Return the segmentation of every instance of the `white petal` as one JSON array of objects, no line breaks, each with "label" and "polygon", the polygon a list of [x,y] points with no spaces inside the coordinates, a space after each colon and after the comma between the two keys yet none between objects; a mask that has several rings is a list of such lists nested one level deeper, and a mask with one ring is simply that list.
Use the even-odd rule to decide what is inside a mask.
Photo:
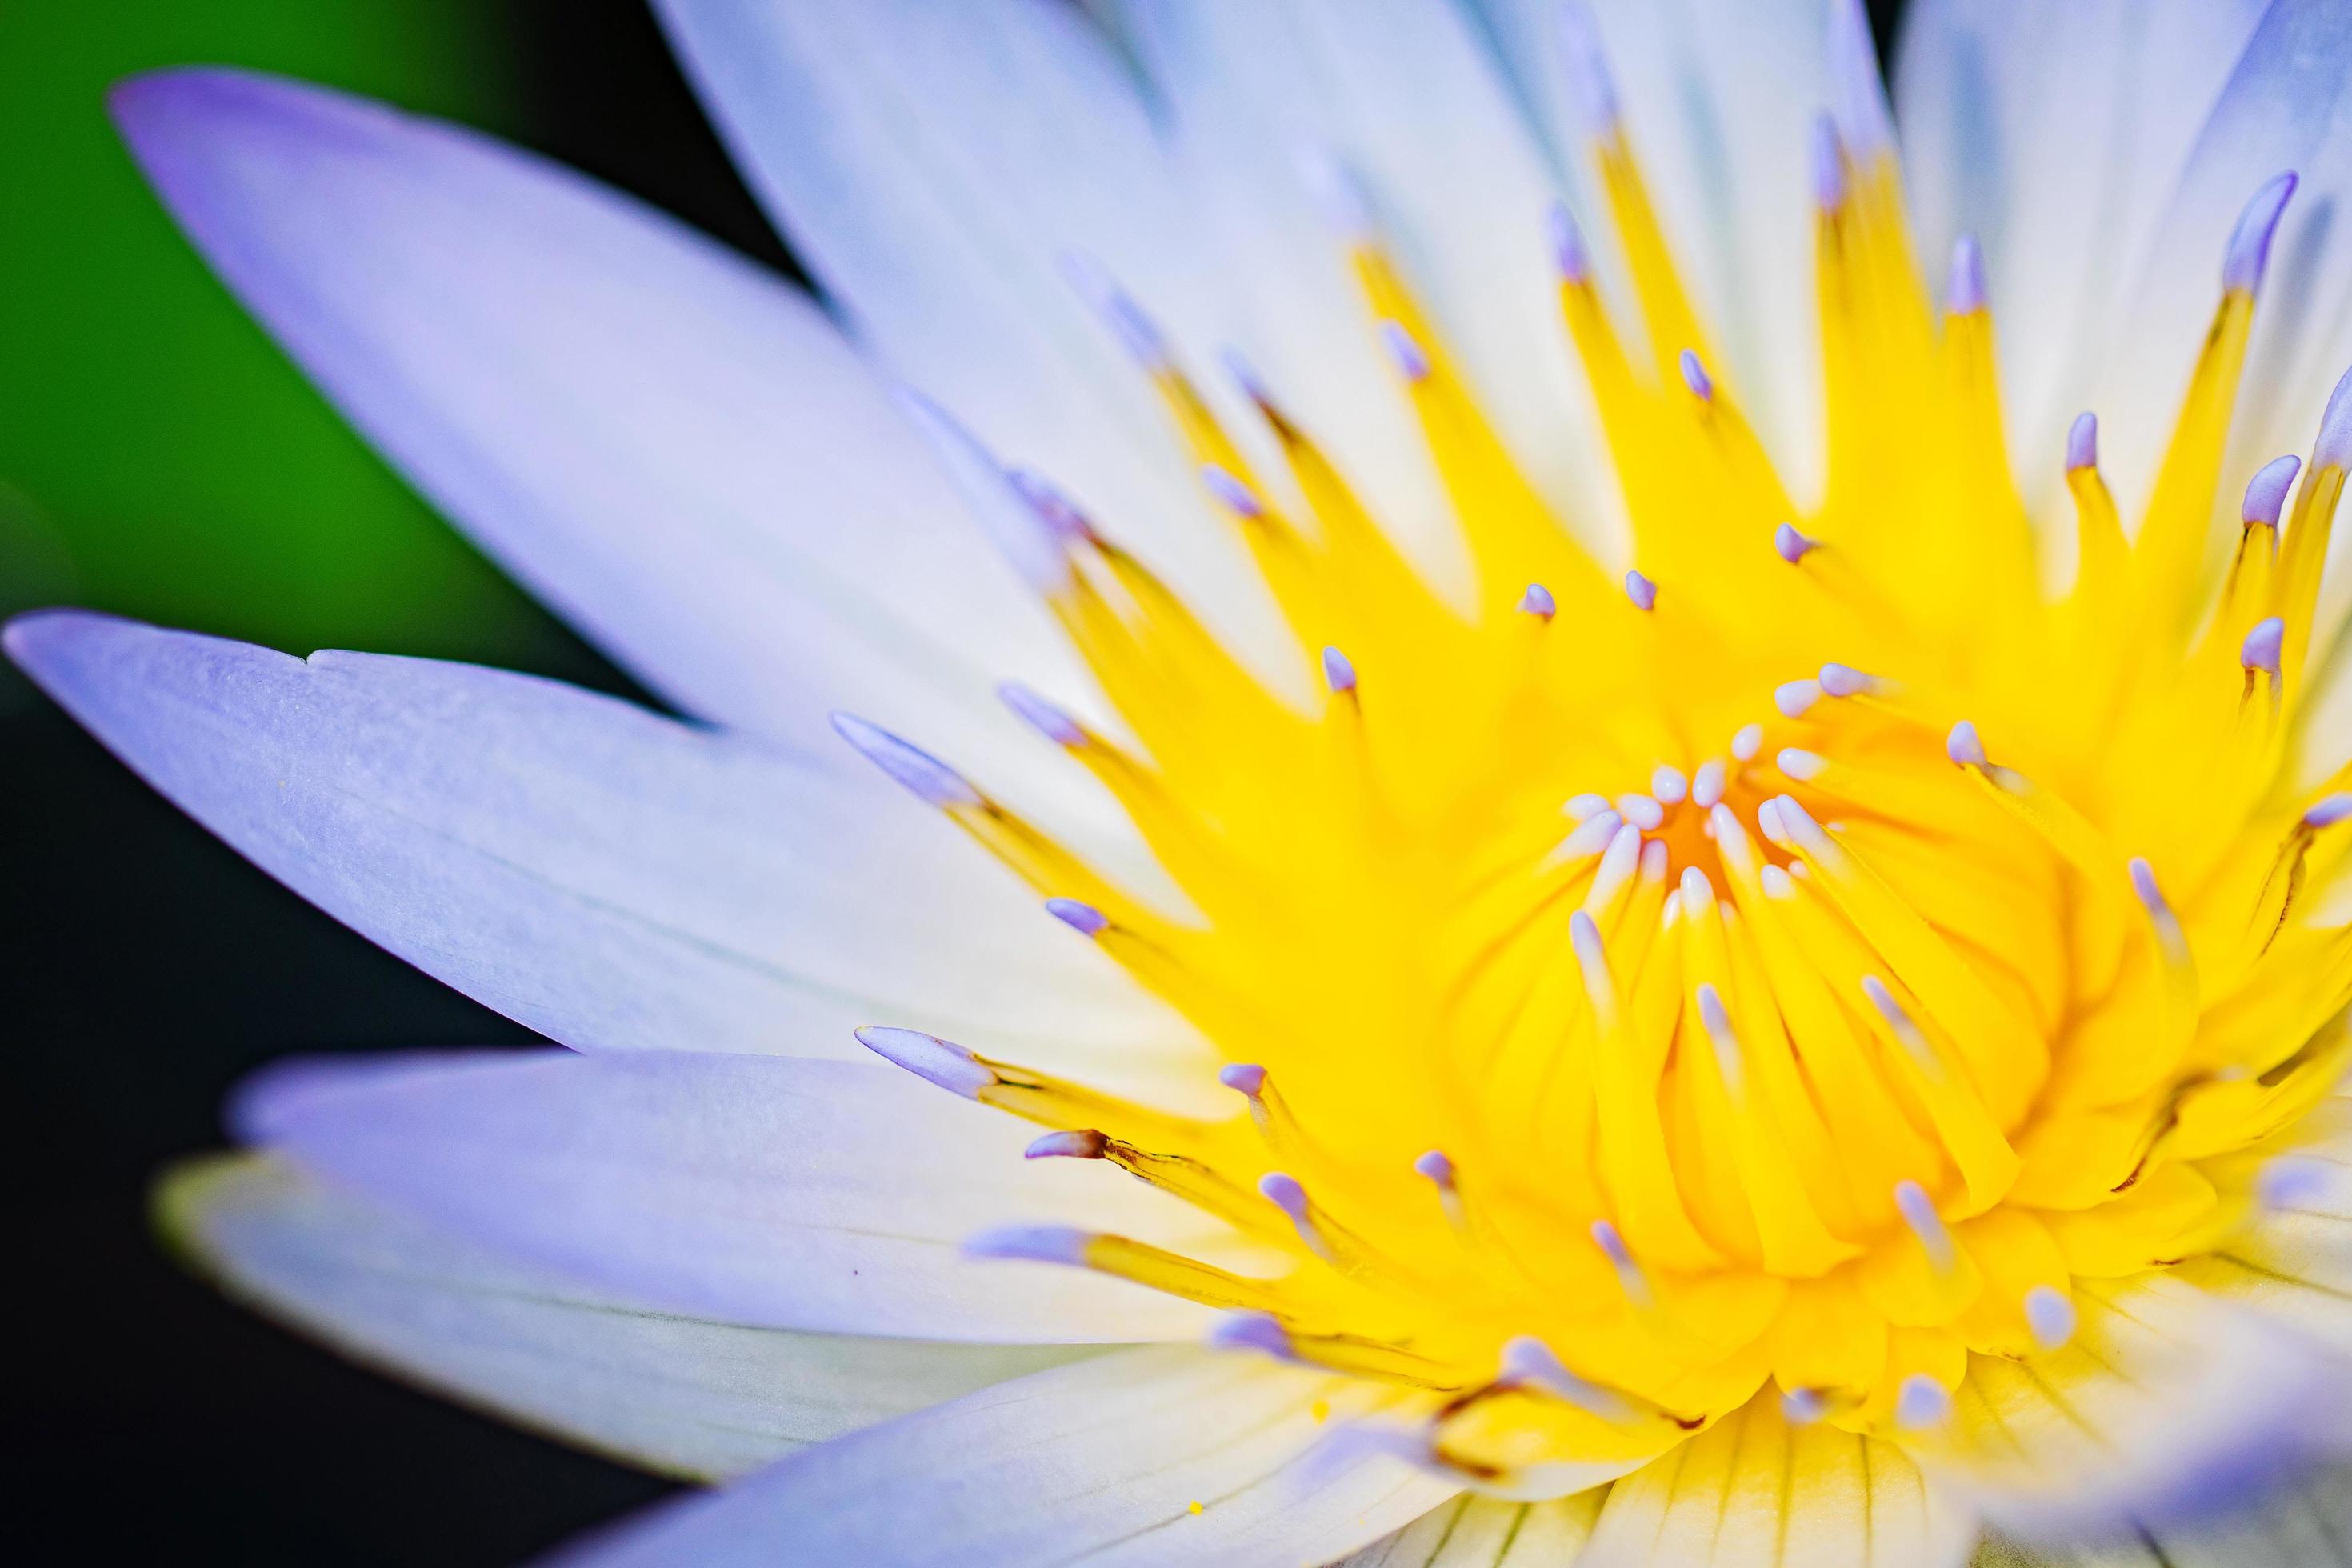
[{"label": "white petal", "polygon": [[[1628,131],[1685,281],[1727,363],[1727,377],[1792,488],[1801,498],[1817,485],[1822,458],[1813,260],[1814,222],[1809,147],[1811,121],[1831,101],[1825,63],[1828,8],[1823,0],[1598,0],[1591,8],[1602,39]],[[1587,212],[1601,211],[1560,36],[1561,0],[1471,0],[1493,28],[1508,66],[1543,129],[1556,162],[1578,185]]]},{"label": "white petal", "polygon": [[1074,252],[1101,263],[1180,337],[1205,352],[1233,330],[1234,319],[1175,191],[1130,72],[1074,7],[1022,0],[945,5],[880,0],[845,5],[803,0],[664,0],[659,8],[680,56],[740,162],[807,266],[860,336],[895,373],[950,409],[1009,461],[1040,468],[1072,493],[1114,536],[1134,544],[1255,660],[1304,690],[1305,671],[1228,524],[1214,515],[1147,379],[1066,275]]},{"label": "white petal", "polygon": [[207,1157],[172,1172],[155,1196],[160,1225],[233,1295],[365,1363],[544,1433],[663,1472],[705,1480],[730,1478],[810,1445],[1090,1352],[1060,1347],[977,1345],[788,1332],[661,1313],[592,1293],[344,1194],[267,1155]]},{"label": "white petal", "polygon": [[1822,1424],[1793,1427],[1782,1418],[1776,1393],[1769,1392],[1612,1487],[1578,1568],[1644,1568],[1653,1563],[1743,1565],[1753,1563],[1806,1568],[1927,1568],[1965,1562],[1976,1533],[1972,1519],[1924,1478],[1900,1449]]},{"label": "white petal", "polygon": [[[2056,6],[2019,0],[1921,0],[1910,8],[1901,40],[1896,95],[1906,173],[1925,257],[1941,258],[1963,231],[1977,235],[1986,260],[1990,299],[2000,329],[2003,390],[2017,467],[2031,499],[2058,494],[2066,424],[2086,405],[2102,415],[2103,468],[2131,496],[2143,495],[2145,457],[2165,431],[2124,428],[2137,422],[2122,405],[2094,398],[2102,363],[2128,341],[2158,338],[2181,366],[2195,352],[2220,296],[2219,274],[2231,216],[2273,167],[2236,193],[2219,229],[2179,236],[2194,287],[2178,312],[2151,318],[2131,298],[2192,146],[2264,6],[2263,0],[2085,0]],[[2178,396],[2176,375],[2156,401]]]},{"label": "white petal", "polygon": [[305,85],[221,70],[187,70],[138,79],[114,99],[127,139],[173,214],[225,279],[337,405],[429,498],[528,585],[656,689],[698,714],[774,734],[815,735],[834,706],[905,725],[983,771],[1036,755],[988,695],[992,682],[1018,674],[1076,698],[1088,690],[1045,615],[949,492],[877,379],[809,299],[663,216],[572,173],[467,132]]},{"label": "white petal", "polygon": [[2286,169],[2303,176],[2273,241],[2221,500],[2234,510],[2237,490],[2261,463],[2287,451],[2306,450],[2329,390],[2352,359],[2352,240],[2341,217],[2352,194],[2352,13],[2330,0],[2279,0],[2268,8],[2199,134],[2130,287],[2124,336],[2104,366],[2097,397],[2105,447],[2108,408],[2116,410],[2122,478],[2148,471],[2168,437],[2179,398],[2218,299],[2221,259],[2240,209],[2263,184]]},{"label": "white petal", "polygon": [[939,818],[848,753],[806,760],[661,718],[620,701],[539,679],[461,665],[341,653],[296,659],[266,649],[77,612],[19,618],[7,631],[10,653],[51,695],[174,802],[304,896],[402,957],[530,1026],[574,1047],[793,1052],[863,1058],[848,1031],[872,1021],[926,1026],[1039,1066],[1087,1058],[1118,1075],[1208,1079],[1175,1022]]},{"label": "white petal", "polygon": [[1588,1538],[1608,1489],[1601,1488],[1567,1498],[1535,1503],[1506,1501],[1468,1493],[1429,1512],[1403,1529],[1347,1558],[1338,1568],[1559,1568],[1578,1561],[1577,1554]]},{"label": "white petal", "polygon": [[1316,1399],[1331,1399],[1338,1420],[1362,1386],[1185,1346],[1123,1352],[1036,1374],[809,1451],[717,1495],[677,1503],[558,1558],[579,1568],[721,1568],[793,1563],[982,1568],[1038,1563],[1286,1564],[1328,1562],[1444,1501],[1453,1486],[1386,1457],[1371,1456],[1334,1473],[1318,1473],[1307,1456],[1327,1429],[1311,1413]]},{"label": "white petal", "polygon": [[1120,1281],[1076,1270],[966,1259],[961,1244],[975,1232],[1008,1221],[1059,1222],[1182,1244],[1205,1227],[1198,1214],[1099,1162],[1024,1160],[1034,1129],[885,1066],[675,1052],[585,1057],[540,1050],[295,1063],[264,1072],[242,1089],[232,1115],[241,1136],[285,1152],[307,1168],[456,1235],[622,1298],[751,1326],[1003,1342],[1101,1342],[1189,1337],[1202,1329],[1201,1310]]},{"label": "white petal", "polygon": [[1593,444],[1588,402],[1560,321],[1546,221],[1556,184],[1495,63],[1468,22],[1447,0],[1396,0],[1374,6],[1318,0],[1276,5],[1192,5],[1183,0],[1118,0],[1113,9],[1167,104],[1176,148],[1234,268],[1259,290],[1261,336],[1244,344],[1281,395],[1333,449],[1391,526],[1449,589],[1465,578],[1459,539],[1437,496],[1421,446],[1347,267],[1343,242],[1318,205],[1302,157],[1329,158],[1368,200],[1375,229],[1421,297],[1519,462],[1564,512],[1601,532],[1621,509]]},{"label": "white petal", "polygon": [[1976,1560],[1975,1568],[2342,1568],[2352,1553],[2352,1471],[2327,1474],[2242,1516],[2228,1518],[2201,1530],[2150,1531],[2128,1543],[2075,1548],[2032,1548],[2004,1540],[1989,1541]]},{"label": "white petal", "polygon": [[1919,1458],[1971,1499],[1990,1521],[2019,1539],[2056,1541],[2195,1528],[2295,1482],[2322,1462],[2352,1454],[2352,1363],[2265,1316],[2197,1287],[2209,1267],[2195,1265],[2131,1281],[2077,1282],[2078,1331],[2066,1349],[2025,1363],[1974,1357],[1948,1429],[1918,1438]]}]

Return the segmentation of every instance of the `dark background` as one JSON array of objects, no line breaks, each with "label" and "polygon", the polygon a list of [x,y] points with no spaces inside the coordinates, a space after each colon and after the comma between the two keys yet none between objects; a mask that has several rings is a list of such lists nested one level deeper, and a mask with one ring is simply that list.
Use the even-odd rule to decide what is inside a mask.
[{"label": "dark background", "polygon": [[[146,1184],[162,1165],[221,1142],[216,1111],[226,1089],[251,1068],[287,1052],[530,1040],[535,1037],[391,958],[283,890],[154,796],[52,708],[18,691],[0,694],[0,990],[10,1036],[0,1047],[0,1180],[19,1322],[0,1368],[8,1479],[0,1516],[13,1560],[478,1564],[509,1563],[666,1491],[665,1483],[518,1432],[362,1372],[226,1304],[157,1250],[144,1218]],[[705,127],[638,0],[513,0],[486,7],[502,72],[495,128],[669,208],[772,265],[791,266]],[[371,646],[485,657],[624,692],[627,680],[535,609],[499,600],[494,644],[426,632],[389,641],[344,629],[307,639],[255,611],[255,628],[162,614],[289,645]],[[141,609],[86,586],[50,595]],[[239,431],[208,432],[235,459]]]}]

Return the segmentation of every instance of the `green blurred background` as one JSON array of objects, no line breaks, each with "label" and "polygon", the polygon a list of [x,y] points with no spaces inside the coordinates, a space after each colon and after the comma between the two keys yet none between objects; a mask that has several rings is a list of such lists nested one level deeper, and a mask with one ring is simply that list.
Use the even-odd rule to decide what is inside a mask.
[{"label": "green blurred background", "polygon": [[535,664],[550,658],[548,624],[354,438],[205,272],[140,181],[104,112],[108,85],[142,68],[193,60],[237,61],[331,83],[513,134],[524,129],[511,16],[479,0],[13,0],[0,6],[0,610],[69,600],[304,650],[329,643]]}]

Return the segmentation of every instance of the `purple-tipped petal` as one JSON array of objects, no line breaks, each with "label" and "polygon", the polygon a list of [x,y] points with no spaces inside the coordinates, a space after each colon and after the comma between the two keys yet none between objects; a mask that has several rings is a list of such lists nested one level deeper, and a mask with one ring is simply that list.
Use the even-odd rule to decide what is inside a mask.
[{"label": "purple-tipped petal", "polygon": [[1204,1341],[1212,1348],[1223,1351],[1246,1351],[1264,1354],[1286,1362],[1297,1359],[1290,1336],[1277,1318],[1265,1311],[1245,1310],[1223,1313],[1210,1327]]},{"label": "purple-tipped petal", "polygon": [[1321,652],[1321,668],[1327,687],[1334,695],[1353,692],[1357,688],[1357,673],[1350,660],[1337,647],[1326,647]]},{"label": "purple-tipped petal", "polygon": [[2279,523],[2286,500],[2300,467],[2300,458],[2290,454],[2272,460],[2257,472],[2248,485],[2242,508],[2242,521],[2250,525],[2257,524],[2275,529]]},{"label": "purple-tipped petal", "polygon": [[1040,593],[1057,593],[1070,583],[1071,565],[1063,539],[989,450],[941,405],[911,387],[900,387],[897,398],[910,425],[923,437],[942,472],[1008,562]]},{"label": "purple-tipped petal", "polygon": [[1637,570],[1629,570],[1624,575],[1624,588],[1628,598],[1636,609],[1648,613],[1654,608],[1658,590],[1654,582]]},{"label": "purple-tipped petal", "polygon": [[1591,279],[1591,260],[1579,226],[1565,203],[1555,202],[1548,210],[1548,230],[1555,267],[1562,280],[1572,285],[1582,285]]},{"label": "purple-tipped petal", "polygon": [[2252,291],[2259,288],[2267,267],[2271,248],[2282,216],[2297,185],[2298,176],[2291,171],[2277,174],[2258,189],[2247,203],[2229,240],[2221,276],[2225,289]]},{"label": "purple-tipped petal", "polygon": [[2336,793],[2325,797],[2304,813],[2301,819],[2305,826],[2316,829],[2324,829],[2352,816],[2352,793]]},{"label": "purple-tipped petal", "polygon": [[1972,314],[1984,309],[1986,304],[1986,280],[1982,251],[1974,235],[1964,233],[1955,242],[1948,276],[1946,308],[1948,313],[1958,315]]},{"label": "purple-tipped petal", "polygon": [[1427,379],[1432,373],[1432,363],[1424,348],[1407,328],[1394,320],[1383,320],[1379,325],[1379,336],[1392,363],[1407,380],[1417,383]]},{"label": "purple-tipped petal", "polygon": [[982,801],[979,794],[962,776],[925,751],[853,714],[835,712],[831,719],[835,731],[887,774],[927,804],[939,807],[979,805]]},{"label": "purple-tipped petal", "polygon": [[1714,393],[1714,384],[1700,357],[1694,349],[1685,348],[1681,352],[1678,362],[1681,375],[1687,391],[1702,401],[1711,400]]},{"label": "purple-tipped petal", "polygon": [[1212,463],[1201,465],[1200,473],[1203,483],[1219,503],[1236,516],[1247,520],[1255,520],[1264,517],[1265,510],[1263,501],[1244,481],[1221,466]]},{"label": "purple-tipped petal", "polygon": [[1152,372],[1165,371],[1171,363],[1163,331],[1095,257],[1082,250],[1068,250],[1059,258],[1059,268],[1075,291],[1098,315],[1126,352],[1141,368]]},{"label": "purple-tipped petal", "polygon": [[1517,605],[1519,611],[1548,621],[1553,618],[1557,612],[1557,605],[1551,593],[1540,584],[1529,584]]},{"label": "purple-tipped petal", "polygon": [[2095,468],[2098,459],[2098,423],[2095,413],[2084,411],[2077,416],[2071,425],[2067,437],[2065,465],[2069,472]]},{"label": "purple-tipped petal", "polygon": [[968,1048],[924,1032],[899,1027],[868,1026],[854,1031],[859,1042],[887,1060],[928,1081],[968,1099],[978,1099],[980,1092],[999,1081],[993,1071],[977,1061]]},{"label": "purple-tipped petal", "polygon": [[1089,904],[1072,899],[1056,897],[1045,900],[1045,908],[1051,915],[1082,935],[1091,938],[1098,935],[1109,926],[1110,921],[1101,910]]},{"label": "purple-tipped petal", "polygon": [[1099,1159],[1105,1156],[1108,1142],[1108,1137],[1097,1130],[1085,1129],[1050,1131],[1034,1140],[1024,1151],[1024,1158],[1030,1160],[1051,1158]]},{"label": "purple-tipped petal", "polygon": [[2314,469],[2352,468],[2352,370],[2347,370],[2333,389],[2324,410],[2319,434],[2313,449],[2311,460]]},{"label": "purple-tipped petal", "polygon": [[1046,739],[1060,746],[1074,748],[1087,744],[1086,732],[1070,715],[1021,682],[1004,682],[997,687],[998,697],[1015,715]]},{"label": "purple-tipped petal", "polygon": [[993,1227],[970,1236],[961,1246],[963,1257],[977,1259],[1044,1262],[1083,1268],[1087,1247],[1093,1238],[1091,1232],[1070,1226],[1014,1225]]}]

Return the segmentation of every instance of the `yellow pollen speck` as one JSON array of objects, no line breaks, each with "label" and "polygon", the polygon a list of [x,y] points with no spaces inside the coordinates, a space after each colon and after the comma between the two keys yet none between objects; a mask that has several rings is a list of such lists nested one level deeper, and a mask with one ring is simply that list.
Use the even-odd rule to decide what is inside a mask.
[{"label": "yellow pollen speck", "polygon": [[1204,1506],[1200,1500],[1192,1500],[1187,1504],[1189,1512],[1194,1515],[1199,1515],[1204,1511]]},{"label": "yellow pollen speck", "polygon": [[[1971,1358],[2051,1355],[2097,1317],[2104,1282],[2216,1250],[2254,1213],[2262,1162],[2293,1141],[2346,1065],[2352,939],[2315,914],[2344,877],[2352,814],[2303,769],[2317,585],[2344,470],[2315,455],[2284,523],[2210,538],[2254,297],[2225,292],[2144,512],[2126,529],[2093,463],[2057,477],[2079,520],[2032,507],[2010,477],[1988,311],[1936,312],[1911,251],[1891,152],[1847,168],[1839,205],[1817,216],[1828,474],[1818,499],[1792,497],[1740,411],[1738,366],[1715,352],[1667,257],[1628,145],[1601,150],[1638,321],[1621,322],[1589,276],[1559,292],[1633,526],[1632,560],[1605,560],[1514,465],[1395,262],[1370,240],[1352,250],[1368,333],[1385,343],[1476,569],[1475,595],[1447,599],[1396,548],[1334,460],[1255,383],[1248,389],[1284,466],[1262,474],[1172,361],[1151,370],[1178,432],[1320,682],[1310,703],[1276,695],[1171,587],[1058,497],[1030,496],[1071,568],[1048,604],[1124,724],[1115,739],[1027,701],[1022,713],[1112,796],[1196,912],[1178,919],[1056,836],[939,768],[922,792],[1223,1056],[1231,1113],[1197,1121],[1008,1061],[954,1059],[981,1100],[1072,1135],[1055,1152],[1109,1160],[1233,1227],[1246,1269],[1108,1235],[1087,1238],[1083,1264],[1233,1314],[1218,1342],[1339,1373],[1423,1415],[1436,1453],[1476,1479],[1621,1473],[1760,1396],[1799,1418],[1884,1436],[1969,1378]],[[2080,527],[2074,582],[2044,581],[2036,539]]]}]

